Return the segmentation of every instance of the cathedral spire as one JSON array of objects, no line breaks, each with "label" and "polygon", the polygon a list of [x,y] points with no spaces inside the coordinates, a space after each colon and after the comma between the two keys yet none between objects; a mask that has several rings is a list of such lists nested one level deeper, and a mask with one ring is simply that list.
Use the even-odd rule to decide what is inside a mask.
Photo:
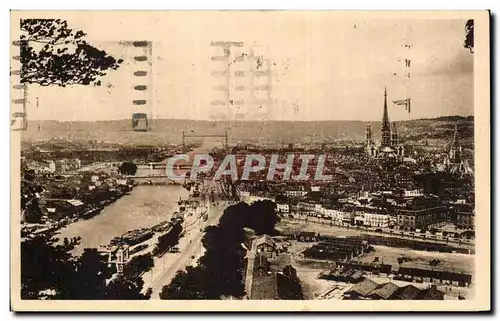
[{"label": "cathedral spire", "polygon": [[382,127],[384,130],[387,126],[387,128],[390,128],[389,121],[387,103],[387,91],[385,86],[384,91],[384,107],[383,112]]},{"label": "cathedral spire", "polygon": [[391,131],[388,113],[387,102],[387,91],[385,86],[384,89],[384,101],[383,114],[381,130],[382,136],[382,143],[381,145],[385,147],[389,147],[391,144]]},{"label": "cathedral spire", "polygon": [[454,129],[453,146],[455,147],[458,146],[458,124],[456,121]]},{"label": "cathedral spire", "polygon": [[453,141],[450,152],[450,157],[453,163],[459,163],[461,159],[461,152],[460,147],[458,141],[458,121],[455,125]]}]

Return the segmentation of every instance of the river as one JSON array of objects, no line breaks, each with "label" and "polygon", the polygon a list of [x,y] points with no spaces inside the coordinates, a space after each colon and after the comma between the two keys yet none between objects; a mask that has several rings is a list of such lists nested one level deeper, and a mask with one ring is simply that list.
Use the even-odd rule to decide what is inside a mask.
[{"label": "river", "polygon": [[188,192],[181,185],[140,185],[135,187],[129,194],[122,197],[115,202],[107,206],[96,216],[88,220],[82,220],[71,224],[61,229],[59,236],[61,240],[65,237],[70,238],[80,236],[81,242],[72,254],[80,255],[85,248],[95,248],[101,245],[107,245],[113,238],[122,234],[130,230],[141,228],[150,227],[162,221],[168,220],[175,211],[179,211],[177,203],[180,197],[184,198],[188,196]]}]

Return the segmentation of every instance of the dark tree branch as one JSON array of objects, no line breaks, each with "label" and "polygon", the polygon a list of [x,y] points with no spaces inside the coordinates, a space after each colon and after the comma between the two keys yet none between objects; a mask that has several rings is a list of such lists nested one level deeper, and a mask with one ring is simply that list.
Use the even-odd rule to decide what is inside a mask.
[{"label": "dark tree branch", "polygon": [[466,23],[465,28],[466,35],[464,43],[464,47],[470,50],[471,53],[475,52],[474,51],[474,21],[473,19],[469,19]]},{"label": "dark tree branch", "polygon": [[[67,22],[59,19],[23,19],[21,23],[21,30],[28,34],[21,36],[21,83],[36,83],[42,86],[55,85],[61,86],[72,85],[93,85],[98,86],[102,83],[98,78],[106,75],[108,71],[117,69],[122,62],[109,55],[103,50],[98,49],[86,43],[83,38],[86,34],[82,31],[74,31],[67,27]],[[29,43],[37,43],[46,44],[42,48],[32,47]],[[73,45],[74,49],[69,50]]]}]

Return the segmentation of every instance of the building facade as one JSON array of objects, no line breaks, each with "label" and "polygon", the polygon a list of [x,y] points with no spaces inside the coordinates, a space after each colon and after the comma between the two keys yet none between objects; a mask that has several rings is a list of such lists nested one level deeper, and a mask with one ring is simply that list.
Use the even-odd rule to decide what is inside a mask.
[{"label": "building facade", "polygon": [[454,210],[456,217],[455,222],[456,226],[463,229],[467,229],[474,230],[475,228],[475,219],[474,208],[472,205],[466,204],[458,204],[456,205],[455,205],[453,210]]},{"label": "building facade", "polygon": [[289,213],[290,211],[290,206],[287,204],[279,204],[278,202],[277,207],[277,211],[280,213]]},{"label": "building facade", "polygon": [[400,228],[423,229],[436,228],[444,225],[446,220],[446,208],[443,206],[435,206],[433,207],[424,208],[418,209],[410,209],[400,208],[396,210],[397,218],[397,224]]},{"label": "building facade", "polygon": [[381,228],[390,226],[389,225],[389,214],[383,213],[365,213],[364,216],[364,224],[365,226],[374,227],[381,227]]},{"label": "building facade", "polygon": [[257,253],[263,255],[267,258],[273,258],[277,255],[278,251],[276,243],[272,240],[272,238],[267,235],[262,236],[256,240],[256,249]]}]

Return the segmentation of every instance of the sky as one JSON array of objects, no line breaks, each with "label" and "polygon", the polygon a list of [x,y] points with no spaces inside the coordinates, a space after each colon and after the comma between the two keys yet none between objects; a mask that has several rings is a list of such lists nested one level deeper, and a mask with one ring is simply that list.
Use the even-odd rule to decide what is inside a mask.
[{"label": "sky", "polygon": [[[28,92],[28,118],[35,120],[103,120],[130,119],[133,112],[147,112],[151,118],[211,120],[216,114],[226,114],[226,107],[212,105],[212,100],[221,100],[221,93],[213,90],[223,79],[211,75],[226,65],[211,60],[212,55],[221,55],[223,51],[210,45],[212,41],[244,41],[244,48],[234,48],[246,53],[252,48],[271,62],[272,71],[270,79],[272,103],[263,107],[269,111],[266,118],[276,120],[349,120],[378,121],[382,116],[384,86],[387,87],[390,120],[399,120],[436,117],[446,115],[472,115],[474,110],[473,101],[473,54],[463,47],[465,19],[402,19],[393,15],[386,19],[344,15],[333,12],[225,12],[138,12],[62,13],[56,14],[67,20],[70,28],[83,30],[89,43],[125,61],[121,67],[103,77],[101,87],[74,86],[65,88],[30,85]],[[131,75],[140,67],[133,61],[134,51],[119,44],[119,41],[147,40],[152,42],[151,76],[139,84],[137,78]],[[148,85],[148,92],[142,93],[148,101],[147,106],[133,106],[132,101],[139,93],[133,90],[134,85]],[[401,106],[394,106],[391,101],[411,97],[412,105],[411,117]],[[258,106],[228,107],[254,113],[245,119],[258,119]],[[404,58],[411,59],[410,79],[404,77]],[[241,80],[233,77],[230,83],[236,85]],[[405,48],[404,44],[411,45],[411,49]],[[234,91],[235,97],[242,93]]]}]

